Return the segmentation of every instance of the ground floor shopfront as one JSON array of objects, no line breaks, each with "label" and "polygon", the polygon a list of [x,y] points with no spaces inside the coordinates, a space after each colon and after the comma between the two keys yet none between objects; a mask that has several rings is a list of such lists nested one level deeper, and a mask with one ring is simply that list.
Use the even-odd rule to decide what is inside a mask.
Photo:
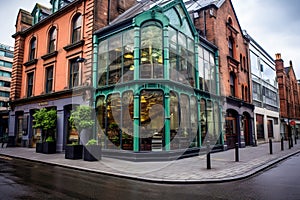
[{"label": "ground floor shopfront", "polygon": [[239,147],[243,147],[255,144],[254,125],[254,119],[253,114],[254,106],[240,100],[227,97],[224,103],[225,119],[224,147],[229,149],[234,148],[237,143]]},{"label": "ground floor shopfront", "polygon": [[37,142],[40,142],[46,138],[42,138],[42,131],[39,129],[35,129],[32,127],[34,123],[33,115],[36,110],[43,108],[56,110],[57,114],[57,124],[55,132],[56,149],[59,152],[63,151],[66,144],[69,144],[73,142],[78,140],[78,134],[74,132],[72,128],[69,123],[69,119],[71,111],[73,107],[84,103],[81,96],[76,97],[72,97],[57,99],[50,100],[45,99],[38,102],[16,106],[10,113],[9,122],[9,136],[12,144],[10,144],[14,146],[31,147],[35,147]]},{"label": "ground floor shopfront", "polygon": [[299,138],[300,134],[300,120],[284,118],[281,118],[280,121],[280,138],[287,140],[291,138],[294,140]]},{"label": "ground floor shopfront", "polygon": [[255,107],[254,113],[255,113],[254,117],[255,125],[255,132],[256,140],[258,143],[262,142],[262,143],[266,142],[270,139],[271,139],[275,141],[280,141],[281,137],[280,130],[280,123],[279,112],[268,110],[264,108]]}]

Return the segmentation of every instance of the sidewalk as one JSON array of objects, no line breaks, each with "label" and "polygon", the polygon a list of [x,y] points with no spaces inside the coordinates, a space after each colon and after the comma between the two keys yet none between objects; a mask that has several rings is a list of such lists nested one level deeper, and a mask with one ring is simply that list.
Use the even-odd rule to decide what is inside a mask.
[{"label": "sidewalk", "polygon": [[19,148],[21,147],[0,148],[0,155],[14,158],[18,158],[54,165],[75,169],[115,176],[153,182],[164,183],[205,183],[229,181],[243,179],[261,171],[287,158],[300,152],[300,144],[294,144],[293,148],[289,149],[287,141],[284,141],[284,151],[281,151],[281,147],[280,143],[273,143],[273,154],[269,154],[269,143],[261,144],[256,147],[248,147],[239,149],[239,158],[240,162],[235,162],[235,149],[222,152],[211,154],[211,170],[206,169],[206,155],[200,155],[196,157],[167,162],[134,162],[115,159],[103,157],[101,161],[91,162],[80,160],[70,160],[64,158],[64,153],[50,154],[44,154],[36,153],[34,148]]}]

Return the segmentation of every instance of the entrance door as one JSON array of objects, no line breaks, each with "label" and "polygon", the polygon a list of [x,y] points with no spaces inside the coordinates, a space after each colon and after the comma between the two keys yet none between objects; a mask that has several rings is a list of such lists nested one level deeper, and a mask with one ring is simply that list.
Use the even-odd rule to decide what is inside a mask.
[{"label": "entrance door", "polygon": [[230,149],[235,147],[235,143],[238,142],[237,124],[237,118],[232,115],[234,114],[230,113],[227,113],[228,116],[226,118],[226,138],[227,148],[229,148]]},{"label": "entrance door", "polygon": [[245,145],[247,146],[251,145],[250,142],[250,136],[249,131],[250,133],[249,128],[250,128],[249,124],[249,120],[245,115],[243,121],[244,129]]}]

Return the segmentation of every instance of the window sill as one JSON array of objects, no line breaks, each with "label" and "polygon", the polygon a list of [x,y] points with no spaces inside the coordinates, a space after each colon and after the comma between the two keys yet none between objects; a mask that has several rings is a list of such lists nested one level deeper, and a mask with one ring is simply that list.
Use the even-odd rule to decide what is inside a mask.
[{"label": "window sill", "polygon": [[84,45],[84,40],[80,40],[80,41],[74,43],[66,46],[64,47],[63,47],[65,51],[69,51],[82,46]]},{"label": "window sill", "polygon": [[41,57],[43,60],[46,60],[51,58],[57,56],[58,52],[59,51],[54,51],[52,52],[47,54]]},{"label": "window sill", "polygon": [[25,63],[24,62],[24,66],[28,67],[29,66],[33,65],[37,63],[38,59],[33,59],[29,61]]}]

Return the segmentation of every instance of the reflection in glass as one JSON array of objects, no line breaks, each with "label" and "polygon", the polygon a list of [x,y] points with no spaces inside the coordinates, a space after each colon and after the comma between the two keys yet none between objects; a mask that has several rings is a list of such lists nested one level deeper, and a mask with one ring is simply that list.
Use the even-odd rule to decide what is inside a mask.
[{"label": "reflection in glass", "polygon": [[156,22],[147,22],[149,23],[145,23],[141,29],[141,39],[140,62],[140,77],[143,78],[163,78],[163,55],[162,50],[163,46],[162,33],[162,28],[160,23]]}]

